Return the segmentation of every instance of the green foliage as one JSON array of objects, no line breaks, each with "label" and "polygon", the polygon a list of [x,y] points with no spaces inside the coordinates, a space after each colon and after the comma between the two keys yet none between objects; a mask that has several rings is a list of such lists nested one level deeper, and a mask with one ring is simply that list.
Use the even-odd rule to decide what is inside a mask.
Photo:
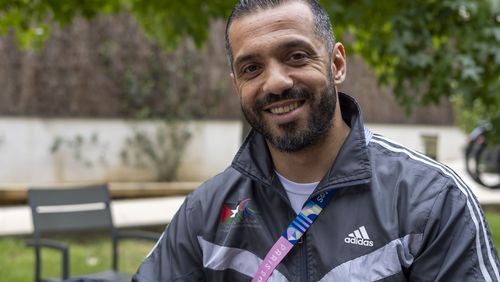
[{"label": "green foliage", "polygon": [[[460,111],[474,111],[474,107],[483,107],[487,109],[492,105],[500,105],[500,0],[433,0],[411,1],[397,0],[377,1],[321,0],[322,4],[330,12],[336,35],[347,43],[348,51],[359,54],[370,64],[377,74],[381,85],[392,87],[395,95],[408,112],[418,103],[427,104],[438,103],[442,98],[460,97],[463,101]],[[236,0],[187,0],[181,1],[125,0],[60,1],[50,0],[13,0],[0,4],[0,31],[5,34],[10,28],[15,29],[18,40],[23,46],[37,45],[47,37],[49,27],[46,23],[49,19],[62,24],[68,23],[77,15],[90,18],[100,13],[127,11],[133,14],[147,33],[164,47],[174,47],[185,37],[191,37],[199,46],[206,40],[211,19],[227,17]],[[490,116],[479,113],[478,119],[489,119]],[[495,127],[500,129],[500,123],[493,121]]]},{"label": "green foliage", "polygon": [[90,19],[99,14],[106,14],[127,11],[133,14],[147,33],[164,47],[171,48],[177,46],[183,38],[190,37],[200,46],[205,42],[208,32],[209,24],[212,19],[221,18],[228,16],[235,1],[219,0],[202,1],[198,0],[170,1],[142,0],[67,0],[63,1],[53,0],[1,0],[0,5],[0,34],[6,34],[10,29],[14,30],[19,43],[25,48],[38,46],[47,38],[50,29],[46,23],[52,21],[64,26],[72,21],[75,17],[79,16]]},{"label": "green foliage", "polygon": [[137,19],[147,33],[164,47],[171,48],[177,46],[184,37],[191,37],[199,47],[205,42],[207,38],[210,21],[217,18],[223,18],[229,15],[235,1],[219,0],[202,1],[198,0],[170,1],[142,0],[130,0],[130,4],[128,8]]},{"label": "green foliage", "polygon": [[[436,103],[444,97],[459,97],[462,101],[457,110],[461,113],[466,111],[478,114],[477,119],[489,119],[500,114],[498,107],[500,101],[500,2],[496,0],[458,0],[440,1],[434,0],[412,1],[344,1],[322,1],[331,12],[335,28],[341,38],[347,36],[354,39],[352,46],[347,46],[350,50],[361,55],[373,68],[378,75],[381,84],[393,87],[395,95],[408,111],[417,103]],[[484,108],[488,112],[477,112],[477,107]],[[495,127],[500,129],[500,123],[496,123]]]},{"label": "green foliage", "polygon": [[101,13],[108,13],[118,11],[122,5],[121,0],[105,0],[107,1],[93,0],[80,1],[78,0],[67,0],[63,1],[53,0],[2,0],[0,3],[0,35],[5,35],[11,30],[15,32],[16,38],[22,47],[27,48],[40,46],[48,37],[50,32],[49,22],[55,22],[61,25],[70,24],[75,17],[80,16],[90,19]]}]

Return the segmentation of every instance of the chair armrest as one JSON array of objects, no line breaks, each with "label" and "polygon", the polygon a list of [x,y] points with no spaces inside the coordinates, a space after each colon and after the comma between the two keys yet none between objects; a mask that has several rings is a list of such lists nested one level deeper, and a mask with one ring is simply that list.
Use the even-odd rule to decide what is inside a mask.
[{"label": "chair armrest", "polygon": [[35,270],[36,280],[39,280],[41,276],[41,262],[40,249],[43,247],[54,249],[60,251],[62,256],[61,267],[62,272],[61,275],[62,280],[69,279],[69,248],[67,244],[57,241],[49,239],[34,239],[36,240],[31,240],[26,243],[26,246],[35,248]]},{"label": "chair armrest", "polygon": [[161,235],[160,233],[148,231],[138,230],[122,230],[117,232],[117,239],[121,240],[122,239],[133,239],[148,240],[156,242],[160,237]]},{"label": "chair armrest", "polygon": [[68,249],[68,245],[64,243],[57,241],[49,239],[40,239],[36,240],[31,240],[26,243],[26,246],[33,247],[46,247],[58,250],[62,252],[67,251]]}]

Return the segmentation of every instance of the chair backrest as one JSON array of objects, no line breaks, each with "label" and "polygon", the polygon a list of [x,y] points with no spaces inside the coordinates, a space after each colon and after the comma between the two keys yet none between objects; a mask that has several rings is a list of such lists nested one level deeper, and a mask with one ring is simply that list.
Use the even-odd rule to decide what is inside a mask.
[{"label": "chair backrest", "polygon": [[31,208],[34,228],[34,237],[38,238],[45,233],[65,231],[76,231],[88,229],[100,229],[107,228],[114,232],[111,212],[110,207],[110,197],[107,185],[98,185],[94,186],[71,188],[32,188],[28,189],[28,201]]}]

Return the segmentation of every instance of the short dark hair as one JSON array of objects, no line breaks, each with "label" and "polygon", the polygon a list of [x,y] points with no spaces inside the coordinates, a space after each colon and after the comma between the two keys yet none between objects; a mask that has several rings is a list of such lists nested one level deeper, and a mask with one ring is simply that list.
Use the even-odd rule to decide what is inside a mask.
[{"label": "short dark hair", "polygon": [[316,35],[323,40],[325,47],[329,54],[332,52],[335,42],[332,26],[328,15],[320,5],[317,0],[242,0],[233,8],[232,12],[227,21],[225,31],[225,45],[227,57],[232,71],[233,65],[233,55],[228,33],[231,25],[233,21],[260,10],[275,8],[286,3],[297,2],[302,2],[307,4],[311,9],[314,19],[314,26]]}]

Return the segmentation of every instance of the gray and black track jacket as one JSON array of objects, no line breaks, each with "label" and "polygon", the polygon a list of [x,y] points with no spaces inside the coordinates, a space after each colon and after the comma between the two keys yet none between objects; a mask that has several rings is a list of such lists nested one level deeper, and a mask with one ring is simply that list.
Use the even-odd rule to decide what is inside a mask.
[{"label": "gray and black track jacket", "polygon": [[[464,182],[449,168],[418,153],[365,130],[358,106],[351,97],[340,93],[339,99],[343,118],[352,129],[334,163],[311,196],[330,189],[339,190],[301,240],[275,270],[268,281],[499,281],[499,260],[479,203]],[[296,215],[276,174],[264,138],[253,130],[243,144],[230,167],[204,184],[188,196],[158,243],[136,273],[134,280],[144,282],[169,281],[250,281],[269,250]]]}]

